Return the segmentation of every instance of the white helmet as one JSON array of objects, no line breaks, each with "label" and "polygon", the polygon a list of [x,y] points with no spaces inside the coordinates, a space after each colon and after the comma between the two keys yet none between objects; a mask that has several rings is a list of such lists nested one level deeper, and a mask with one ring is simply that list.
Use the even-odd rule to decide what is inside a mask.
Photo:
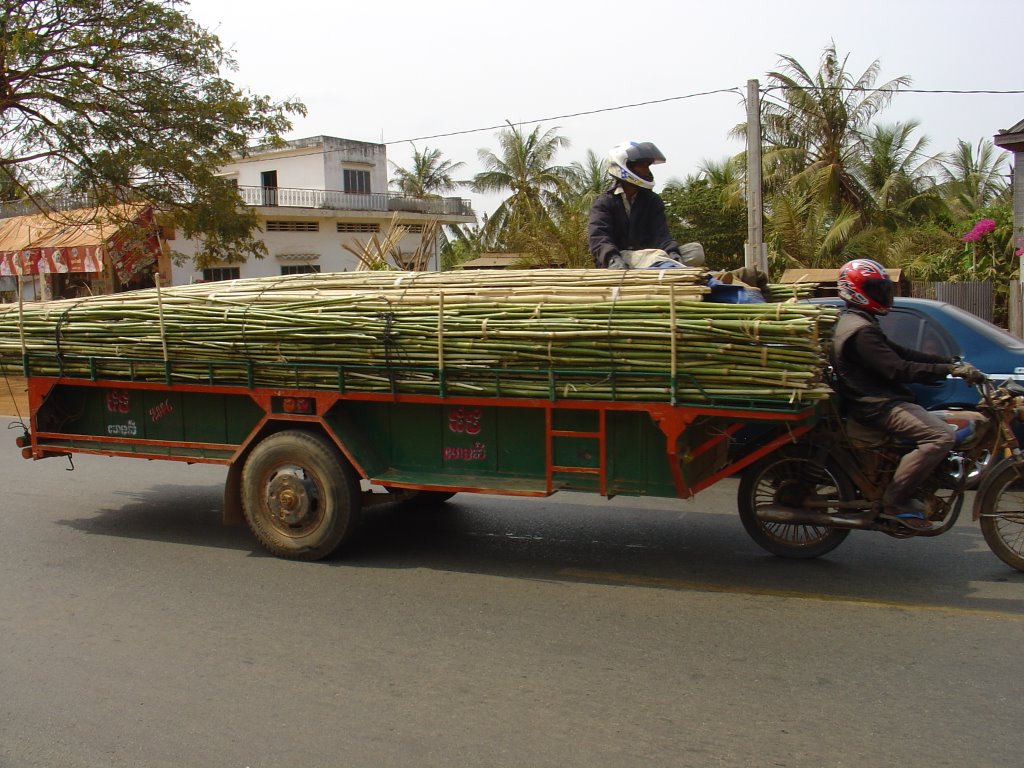
[{"label": "white helmet", "polygon": [[646,162],[652,165],[666,162],[666,158],[652,142],[627,142],[615,146],[610,151],[608,157],[608,173],[614,178],[647,189],[653,189],[654,185],[653,177],[648,180],[637,175],[629,168],[630,164],[638,162]]}]

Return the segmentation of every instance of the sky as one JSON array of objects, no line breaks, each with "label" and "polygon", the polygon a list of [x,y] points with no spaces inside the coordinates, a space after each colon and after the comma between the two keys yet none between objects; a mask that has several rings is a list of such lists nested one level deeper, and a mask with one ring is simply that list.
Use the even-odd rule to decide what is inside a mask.
[{"label": "sky", "polygon": [[[553,128],[571,142],[556,158],[558,165],[581,161],[589,148],[603,157],[613,145],[629,140],[654,142],[668,159],[655,168],[657,186],[698,172],[702,160],[720,161],[745,147],[728,132],[746,119],[743,97],[752,78],[765,87],[782,54],[794,57],[813,75],[825,49],[832,41],[855,77],[879,61],[878,85],[904,75],[912,78],[911,88],[934,91],[1024,90],[1022,0],[857,0],[779,0],[772,4],[747,0],[648,0],[642,3],[574,0],[451,1],[447,0],[302,0],[291,5],[265,0],[195,0],[184,8],[194,20],[217,35],[239,65],[227,76],[241,88],[276,99],[297,98],[307,106],[308,116],[295,118],[286,139],[323,135],[387,144],[388,160],[410,168],[413,148],[439,148],[445,159],[466,163],[457,176],[467,179],[483,169],[477,154],[481,147],[499,154],[497,134],[508,121],[528,131]],[[900,93],[876,120],[886,123],[916,119],[932,153],[953,150],[959,138],[975,144],[1024,119],[1024,94]],[[470,199],[478,215],[493,211],[501,197],[477,195],[465,187],[452,194]]]}]

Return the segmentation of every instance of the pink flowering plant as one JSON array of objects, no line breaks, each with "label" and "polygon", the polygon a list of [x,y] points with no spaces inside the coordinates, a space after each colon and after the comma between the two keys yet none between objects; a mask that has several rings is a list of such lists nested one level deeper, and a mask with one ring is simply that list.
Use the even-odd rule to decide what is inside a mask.
[{"label": "pink flowering plant", "polygon": [[981,240],[983,236],[995,231],[997,224],[996,219],[986,218],[978,221],[970,231],[963,235],[960,239],[965,242],[977,242]]},{"label": "pink flowering plant", "polygon": [[1014,278],[1017,266],[1012,255],[1017,250],[1017,255],[1021,255],[1013,242],[1012,212],[1008,205],[989,206],[985,211],[989,216],[975,220],[970,229],[958,238],[964,243],[963,264],[965,272],[971,276],[967,279],[984,280],[991,280],[995,283]]}]

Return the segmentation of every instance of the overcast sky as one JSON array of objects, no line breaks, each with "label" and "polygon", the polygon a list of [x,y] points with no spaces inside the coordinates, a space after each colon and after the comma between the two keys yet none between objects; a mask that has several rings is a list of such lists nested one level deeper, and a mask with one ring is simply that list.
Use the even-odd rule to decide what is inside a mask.
[{"label": "overcast sky", "polygon": [[[467,163],[460,176],[467,178],[482,169],[476,155],[480,147],[497,152],[496,127],[509,121],[531,131],[536,121],[568,138],[572,144],[556,160],[563,165],[583,158],[588,148],[604,155],[611,146],[624,140],[654,141],[669,160],[655,169],[657,184],[696,172],[702,159],[721,160],[744,147],[727,133],[745,118],[742,95],[750,78],[767,84],[766,73],[776,68],[781,54],[792,55],[814,74],[824,49],[833,39],[840,53],[849,55],[848,70],[858,77],[876,58],[881,64],[879,84],[905,74],[913,79],[912,88],[928,90],[1024,90],[1024,58],[1020,36],[1024,23],[1022,0],[795,0],[625,1],[449,0],[302,0],[291,5],[269,0],[193,0],[189,14],[232,50],[240,68],[230,76],[238,85],[276,99],[298,97],[309,109],[285,138],[325,135],[388,144],[388,159],[409,167],[412,138],[419,149],[436,146],[446,158]],[[880,121],[919,119],[931,153],[954,149],[958,137],[976,144],[1024,118],[1024,95],[898,94]],[[456,194],[472,199],[478,214],[492,211],[496,201],[462,190]],[[734,92],[678,98],[726,88]],[[627,105],[657,101],[661,103],[618,109]],[[419,138],[467,131],[459,136]]]}]

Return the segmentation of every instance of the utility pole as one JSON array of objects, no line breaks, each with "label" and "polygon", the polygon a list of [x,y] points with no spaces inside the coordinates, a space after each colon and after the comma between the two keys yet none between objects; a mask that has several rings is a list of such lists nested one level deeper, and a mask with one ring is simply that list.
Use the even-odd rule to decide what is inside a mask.
[{"label": "utility pole", "polygon": [[747,118],[746,143],[747,173],[747,208],[748,230],[747,241],[745,245],[745,266],[756,268],[767,274],[768,270],[766,246],[763,241],[763,210],[761,164],[761,130],[759,96],[759,80],[753,79],[747,81],[747,96],[746,100]]}]

